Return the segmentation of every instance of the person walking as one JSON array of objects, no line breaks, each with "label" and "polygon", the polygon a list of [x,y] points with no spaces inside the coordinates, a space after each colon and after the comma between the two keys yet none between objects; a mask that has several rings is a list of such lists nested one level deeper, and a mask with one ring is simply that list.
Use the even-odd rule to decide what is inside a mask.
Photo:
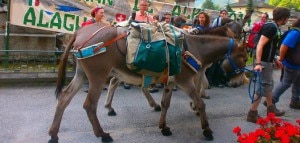
[{"label": "person walking", "polygon": [[163,21],[166,23],[171,23],[171,20],[172,16],[170,12],[165,12],[163,17]]},{"label": "person walking", "polygon": [[257,35],[263,25],[267,22],[268,22],[269,16],[267,13],[262,13],[260,17],[260,21],[254,23],[252,27],[251,28],[250,34],[248,38],[247,47],[253,49],[257,48],[256,47],[255,42],[254,44],[254,39],[256,35]]},{"label": "person walking", "polygon": [[141,22],[145,22],[152,23],[154,21],[153,16],[151,16],[148,12],[148,1],[146,0],[141,0],[139,4],[139,11],[136,13],[135,20]]},{"label": "person walking", "polygon": [[221,24],[222,20],[222,18],[227,17],[228,13],[226,9],[221,9],[219,15],[219,17],[214,20],[211,26],[212,28],[222,26]]},{"label": "person walking", "polygon": [[209,28],[210,26],[210,18],[208,14],[204,12],[201,12],[197,14],[194,21],[193,26],[193,28],[188,31],[191,34],[198,35],[196,34],[201,34],[204,30]]},{"label": "person walking", "polygon": [[273,93],[273,97],[272,98],[273,104],[278,103],[279,101],[280,96],[292,85],[292,95],[289,107],[293,109],[300,109],[300,77],[300,18],[299,18],[292,24],[292,28],[285,34],[284,38],[280,47],[280,56],[278,60],[279,67],[284,69],[284,73],[282,79],[275,89]]},{"label": "person walking", "polygon": [[[253,71],[259,72],[261,75],[261,89],[257,88],[257,90],[254,96],[254,100],[251,105],[250,109],[247,116],[247,121],[250,122],[256,123],[259,117],[257,109],[261,100],[262,96],[266,97],[267,107],[267,113],[273,113],[277,116],[283,116],[286,112],[278,110],[272,102],[273,74],[273,63],[276,51],[278,47],[278,43],[280,39],[280,30],[278,26],[285,25],[290,15],[290,11],[286,8],[278,7],[273,10],[273,22],[269,22],[265,24],[260,31],[259,34],[260,37],[257,45],[256,58],[256,63]],[[275,63],[278,64],[278,60],[275,60]]]},{"label": "person walking", "polygon": [[81,26],[82,27],[98,22],[102,22],[102,20],[104,16],[104,8],[99,6],[97,7],[95,7],[91,12],[91,14],[92,18],[82,23]]}]

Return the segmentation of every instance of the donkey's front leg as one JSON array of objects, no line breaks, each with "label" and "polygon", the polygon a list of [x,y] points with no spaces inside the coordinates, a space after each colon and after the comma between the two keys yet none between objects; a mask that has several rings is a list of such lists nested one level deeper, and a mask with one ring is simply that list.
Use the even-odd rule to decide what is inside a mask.
[{"label": "donkey's front leg", "polygon": [[[207,118],[206,112],[205,111],[206,109],[205,104],[202,99],[197,90],[193,81],[194,80],[179,80],[178,78],[178,82],[175,83],[191,98],[193,103],[194,103],[194,109],[199,113],[201,124],[203,130],[203,134],[207,139],[208,140],[212,140],[213,138],[211,129],[209,128],[209,124]],[[180,78],[183,79],[185,78]]]},{"label": "donkey's front leg", "polygon": [[169,127],[166,124],[166,116],[168,108],[169,108],[172,94],[172,90],[175,85],[173,82],[170,82],[169,85],[165,86],[164,85],[163,97],[162,95],[161,106],[162,111],[161,109],[161,111],[159,123],[159,128],[161,129],[161,133],[165,136],[169,136],[172,135],[172,132],[171,132]]},{"label": "donkey's front leg", "polygon": [[203,130],[203,134],[207,139],[208,140],[213,140],[212,130],[209,128],[209,124],[207,119],[206,110],[206,106],[199,94],[199,93],[195,91],[197,90],[193,90],[189,95],[193,101],[195,108],[195,109],[199,114],[201,122],[201,125]]}]

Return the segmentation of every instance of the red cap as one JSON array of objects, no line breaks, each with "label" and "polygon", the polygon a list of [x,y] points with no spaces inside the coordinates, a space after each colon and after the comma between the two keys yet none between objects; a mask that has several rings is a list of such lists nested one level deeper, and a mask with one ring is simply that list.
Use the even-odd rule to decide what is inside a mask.
[{"label": "red cap", "polygon": [[92,10],[91,15],[93,17],[95,17],[95,15],[99,9],[103,9],[103,7],[97,7]]}]

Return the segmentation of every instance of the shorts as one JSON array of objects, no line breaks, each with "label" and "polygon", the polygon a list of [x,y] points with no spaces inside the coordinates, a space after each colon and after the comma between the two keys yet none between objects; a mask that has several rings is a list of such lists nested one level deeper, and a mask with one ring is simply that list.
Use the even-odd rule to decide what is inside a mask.
[{"label": "shorts", "polygon": [[261,62],[263,69],[262,67],[262,72],[260,73],[261,77],[261,91],[260,89],[260,85],[258,82],[256,85],[256,90],[257,88],[256,93],[258,95],[263,95],[261,96],[265,97],[269,94],[267,93],[272,93],[272,90],[274,86],[273,77],[273,63],[271,62]]}]

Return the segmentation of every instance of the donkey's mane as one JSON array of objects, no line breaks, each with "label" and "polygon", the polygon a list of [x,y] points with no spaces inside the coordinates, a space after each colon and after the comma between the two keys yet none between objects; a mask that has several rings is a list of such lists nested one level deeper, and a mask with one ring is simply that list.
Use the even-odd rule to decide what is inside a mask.
[{"label": "donkey's mane", "polygon": [[224,36],[228,36],[228,28],[225,26],[219,26],[221,27],[209,28],[208,28],[204,30],[199,32],[199,35],[209,35]]},{"label": "donkey's mane", "polygon": [[230,23],[230,22],[234,21],[234,20],[228,17],[223,17],[225,18],[222,18],[221,24],[222,26],[226,24],[226,23]]},{"label": "donkey's mane", "polygon": [[204,41],[208,43],[210,42],[217,41],[215,42],[221,41],[228,40],[229,37],[227,37],[216,35],[185,35],[193,39],[198,39],[194,41],[200,41],[198,42],[203,41]]}]

